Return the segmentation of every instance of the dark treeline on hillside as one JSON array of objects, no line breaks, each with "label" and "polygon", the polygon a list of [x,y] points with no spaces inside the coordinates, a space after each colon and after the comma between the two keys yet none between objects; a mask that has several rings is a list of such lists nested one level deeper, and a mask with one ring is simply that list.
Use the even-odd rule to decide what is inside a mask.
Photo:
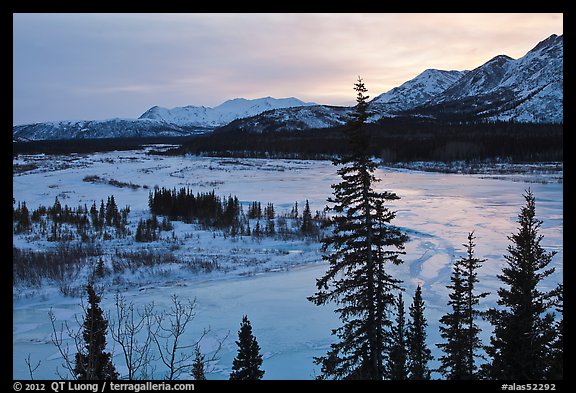
[{"label": "dark treeline on hillside", "polygon": [[[425,161],[486,160],[502,158],[517,162],[563,161],[563,124],[522,124],[510,122],[454,124],[440,123],[429,120],[418,121],[402,119],[385,119],[377,123],[363,125],[369,139],[370,154],[387,162]],[[343,127],[327,129],[314,129],[302,131],[253,133],[237,130],[217,131],[212,134],[190,140],[180,148],[172,150],[170,154],[195,153],[242,157],[245,156],[256,157],[321,159],[345,153],[348,149]]]}]

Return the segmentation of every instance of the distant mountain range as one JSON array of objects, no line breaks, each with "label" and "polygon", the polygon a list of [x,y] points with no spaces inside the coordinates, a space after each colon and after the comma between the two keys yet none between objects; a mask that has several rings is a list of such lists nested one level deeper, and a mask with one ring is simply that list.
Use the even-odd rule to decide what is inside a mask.
[{"label": "distant mountain range", "polygon": [[[375,97],[369,104],[370,122],[376,122],[383,118],[394,117],[426,118],[450,121],[498,120],[537,123],[563,123],[563,36],[551,35],[519,59],[513,59],[505,55],[499,55],[473,70],[455,71],[428,69],[401,85]],[[252,100],[240,98],[227,101],[213,108],[201,106],[189,106],[170,109],[155,106],[146,111],[137,119],[115,119],[96,121],[71,121],[49,122],[13,126],[13,140],[73,139],[96,138],[178,136],[184,136],[211,132],[217,129],[227,130],[236,129],[257,132],[327,128],[345,124],[353,108],[321,105],[304,102],[296,98],[279,98],[266,97]]]},{"label": "distant mountain range", "polygon": [[210,132],[219,127],[227,124],[236,119],[254,116],[266,111],[282,108],[301,107],[316,104],[304,102],[295,98],[285,98],[277,99],[270,97],[250,100],[241,98],[229,100],[220,105],[213,108],[201,106],[194,106],[178,107],[170,109],[154,106],[141,115],[138,119],[120,119],[77,121],[46,122],[13,126],[13,138],[20,141],[33,140],[84,139],[97,138],[142,137],[177,137],[195,135]]},{"label": "distant mountain range", "polygon": [[213,108],[201,106],[202,107],[193,106],[179,107],[171,109],[162,108],[157,106],[151,108],[138,118],[156,120],[169,124],[185,127],[216,128],[227,124],[237,119],[251,117],[266,111],[278,109],[317,105],[313,103],[307,103],[295,98],[285,98],[277,99],[269,97],[250,100],[242,98],[229,100]]}]

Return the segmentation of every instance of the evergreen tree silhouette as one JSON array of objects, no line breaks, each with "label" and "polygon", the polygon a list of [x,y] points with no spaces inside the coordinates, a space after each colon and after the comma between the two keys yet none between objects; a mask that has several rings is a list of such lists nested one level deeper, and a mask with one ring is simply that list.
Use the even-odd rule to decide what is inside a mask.
[{"label": "evergreen tree silhouette", "polygon": [[539,286],[541,281],[552,274],[555,269],[548,266],[556,252],[546,252],[540,244],[544,236],[538,234],[542,221],[536,219],[535,208],[535,197],[529,189],[524,196],[526,204],[521,210],[517,221],[520,225],[517,233],[508,237],[512,244],[508,246],[507,265],[498,277],[506,286],[498,290],[499,297],[497,304],[501,307],[488,310],[488,317],[495,330],[486,349],[491,361],[482,366],[482,370],[486,378],[500,380],[541,380],[547,377],[553,352],[551,348],[558,337],[555,327],[554,300],[555,290],[545,292]]},{"label": "evergreen tree silhouette", "polygon": [[232,371],[230,375],[230,380],[261,380],[265,372],[259,368],[262,366],[262,357],[260,353],[260,348],[255,337],[253,336],[251,324],[246,315],[242,319],[241,327],[238,333],[239,340],[235,342],[238,346],[238,352],[236,357],[233,361]]},{"label": "evergreen tree silhouette", "polygon": [[96,293],[91,283],[89,283],[86,288],[88,296],[88,305],[85,311],[83,326],[84,351],[76,353],[76,363],[74,371],[78,380],[111,380],[119,378],[111,359],[111,354],[105,351],[106,345],[106,333],[108,326],[108,322],[104,317],[100,304],[101,298]]}]

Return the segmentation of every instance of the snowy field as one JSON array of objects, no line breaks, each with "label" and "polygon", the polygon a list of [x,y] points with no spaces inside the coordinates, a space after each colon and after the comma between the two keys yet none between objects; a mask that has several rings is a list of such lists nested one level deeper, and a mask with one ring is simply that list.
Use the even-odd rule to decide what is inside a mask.
[{"label": "snowy field", "polygon": [[[202,351],[208,354],[215,349],[217,341],[229,334],[208,379],[227,379],[237,348],[235,343],[242,316],[248,315],[264,358],[265,379],[311,379],[320,372],[312,357],[325,354],[332,340],[331,329],[340,325],[331,307],[317,307],[305,299],[315,293],[315,281],[325,270],[318,243],[309,240],[251,239],[230,239],[185,223],[174,222],[177,241],[162,243],[183,259],[193,256],[217,261],[222,269],[208,273],[194,272],[179,265],[140,269],[120,278],[104,280],[105,290],[102,308],[111,312],[115,292],[120,292],[139,307],[154,301],[158,309],[169,306],[173,293],[181,299],[196,299],[196,315],[185,338],[192,344],[205,328],[211,331],[201,343]],[[394,222],[410,236],[403,265],[389,268],[394,275],[404,281],[406,309],[410,303],[417,283],[422,285],[428,323],[428,342],[434,355],[439,355],[434,343],[439,343],[438,320],[445,313],[451,264],[463,254],[467,235],[472,230],[476,236],[476,256],[487,259],[479,273],[479,290],[492,292],[482,306],[493,307],[500,282],[496,277],[503,266],[509,235],[517,231],[517,216],[525,201],[522,195],[529,187],[535,195],[537,218],[542,220],[543,248],[558,252],[551,263],[557,270],[544,284],[550,289],[563,279],[563,195],[562,172],[555,171],[553,176],[544,172],[490,175],[484,174],[467,175],[424,172],[402,169],[380,168],[375,175],[382,180],[376,187],[397,193],[401,198],[390,207],[398,212]],[[288,213],[296,200],[301,208],[308,199],[312,212],[322,209],[331,193],[330,185],[339,181],[335,167],[328,161],[310,161],[156,156],[138,150],[57,157],[37,155],[14,158],[13,192],[16,202],[25,201],[30,211],[40,205],[51,206],[57,195],[61,203],[73,207],[98,203],[113,194],[118,207],[131,206],[129,219],[133,228],[140,217],[149,217],[148,194],[155,186],[170,188],[190,187],[195,192],[215,191],[220,196],[237,195],[240,201],[247,204],[253,201],[273,202],[277,213]],[[81,313],[80,298],[62,296],[53,284],[48,283],[40,288],[15,287],[13,291],[13,378],[29,379],[25,358],[29,355],[33,364],[41,362],[34,374],[35,379],[57,379],[57,367],[63,374],[62,359],[50,339],[51,327],[48,312],[52,308],[59,324]],[[14,245],[19,248],[46,249],[55,244],[21,235],[14,235]],[[110,248],[135,249],[139,247],[156,247],[155,243],[141,244],[115,239],[103,246]],[[127,183],[135,187],[118,187],[105,182],[84,182],[87,175]],[[115,353],[114,362],[120,372],[126,372],[119,351],[108,337],[109,349]],[[163,369],[158,365],[156,378],[163,378]],[[483,340],[489,336],[488,326],[484,323]],[[84,284],[79,276],[77,286]]]}]

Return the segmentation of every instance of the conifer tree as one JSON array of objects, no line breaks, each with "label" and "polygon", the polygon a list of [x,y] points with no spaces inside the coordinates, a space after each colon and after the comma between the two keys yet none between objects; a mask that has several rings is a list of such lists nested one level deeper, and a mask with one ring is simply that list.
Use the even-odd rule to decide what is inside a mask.
[{"label": "conifer tree", "polygon": [[194,380],[206,380],[205,373],[205,356],[201,354],[200,348],[198,344],[196,344],[195,349],[195,355],[194,362],[192,366],[192,376]]},{"label": "conifer tree", "polygon": [[106,213],[103,200],[101,200],[101,202],[98,214],[98,221],[100,225],[100,227],[103,227],[105,223],[106,215]]},{"label": "conifer tree", "polygon": [[448,379],[461,380],[478,379],[477,368],[474,358],[478,357],[477,350],[482,348],[482,344],[478,336],[481,331],[475,321],[481,314],[477,309],[480,300],[488,295],[487,292],[475,294],[475,285],[478,281],[476,272],[486,260],[474,257],[475,238],[472,231],[467,237],[468,242],[462,245],[466,247],[467,254],[455,262],[451,278],[452,285],[447,286],[453,291],[449,294],[450,299],[448,303],[452,310],[441,318],[441,335],[447,342],[436,345],[446,354],[440,358],[441,365],[439,371]]},{"label": "conifer tree", "polygon": [[94,201],[93,204],[91,207],[90,212],[92,223],[93,226],[95,230],[99,230],[101,225],[99,221],[99,217],[97,207],[96,209],[96,204]]},{"label": "conifer tree", "polygon": [[238,352],[236,357],[233,361],[232,371],[230,375],[230,380],[261,380],[265,372],[259,368],[262,366],[262,357],[260,353],[260,348],[255,337],[252,335],[252,328],[247,316],[245,315],[242,320],[241,327],[238,333],[239,340],[235,342],[238,346]]},{"label": "conifer tree", "polygon": [[31,226],[31,221],[30,214],[25,202],[22,202],[22,204],[19,203],[17,211],[17,218],[16,233],[21,233],[25,232],[29,230]]},{"label": "conifer tree", "polygon": [[497,277],[506,285],[498,290],[499,297],[497,304],[501,307],[488,310],[488,318],[495,329],[486,350],[492,361],[482,366],[482,370],[486,378],[500,380],[538,380],[545,379],[550,368],[551,348],[558,335],[555,329],[555,315],[553,311],[554,299],[554,290],[547,292],[540,288],[541,281],[552,274],[555,269],[548,266],[556,252],[546,252],[541,245],[543,235],[538,234],[542,221],[536,219],[535,196],[528,189],[525,195],[526,205],[522,207],[517,221],[519,225],[518,232],[508,237],[512,244],[508,246],[508,254],[504,256],[508,264]]},{"label": "conifer tree", "polygon": [[91,283],[87,284],[88,301],[88,305],[86,309],[83,325],[83,329],[84,351],[76,353],[76,362],[74,370],[77,380],[111,380],[119,378],[111,359],[111,354],[105,351],[106,345],[106,334],[108,326],[108,322],[104,317],[100,304],[101,298],[96,293]]},{"label": "conifer tree", "polygon": [[325,275],[316,281],[317,293],[308,299],[317,305],[335,303],[343,325],[331,331],[339,340],[331,348],[326,356],[316,358],[315,362],[322,367],[322,378],[346,379],[383,379],[385,375],[386,342],[390,331],[391,322],[387,314],[396,302],[393,292],[399,289],[400,280],[395,279],[386,272],[385,263],[402,264],[401,257],[407,236],[389,223],[396,215],[384,206],[385,202],[400,199],[396,194],[389,192],[377,192],[373,185],[379,180],[373,175],[377,165],[368,154],[369,139],[362,126],[368,117],[366,88],[360,77],[354,87],[357,94],[357,104],[345,131],[349,141],[349,152],[332,163],[340,167],[337,172],[342,181],[332,186],[334,196],[327,200],[335,205],[326,208],[335,212],[327,224],[333,227],[333,234],[323,239],[324,259],[330,263]]},{"label": "conifer tree", "polygon": [[408,379],[407,360],[407,350],[404,303],[402,297],[402,292],[400,292],[397,299],[396,322],[394,326],[392,326],[390,337],[391,346],[387,362],[387,375],[390,380],[404,380]]},{"label": "conifer tree", "polygon": [[302,220],[301,231],[306,235],[307,235],[312,233],[314,229],[311,212],[308,199],[306,201],[305,208],[304,208],[302,216]]},{"label": "conifer tree", "polygon": [[420,286],[417,286],[412,304],[409,308],[409,320],[407,326],[407,334],[408,368],[408,379],[415,380],[430,380],[430,370],[427,365],[433,358],[431,354],[431,350],[427,347],[426,340],[427,335],[426,332],[427,322],[424,314],[425,306],[422,297],[422,291]]},{"label": "conifer tree", "polygon": [[298,219],[299,212],[298,211],[298,203],[296,200],[293,209],[292,207],[291,214],[291,218],[296,219]]},{"label": "conifer tree", "polygon": [[106,272],[103,259],[100,257],[96,265],[94,272],[94,276],[98,278],[103,278],[106,274]]},{"label": "conifer tree", "polygon": [[252,233],[253,236],[257,238],[259,238],[261,235],[261,228],[260,223],[261,222],[257,221],[256,225]]}]

